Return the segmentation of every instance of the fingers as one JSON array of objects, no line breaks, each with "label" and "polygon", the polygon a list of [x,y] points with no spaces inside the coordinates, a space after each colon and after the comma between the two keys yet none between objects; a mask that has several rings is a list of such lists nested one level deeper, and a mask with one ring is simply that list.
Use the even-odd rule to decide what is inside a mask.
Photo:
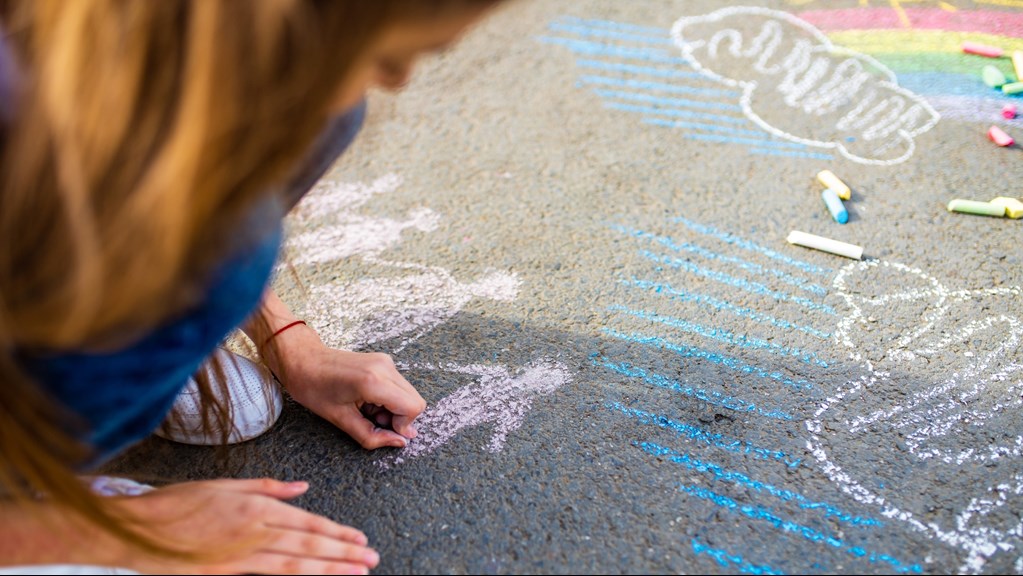
[{"label": "fingers", "polygon": [[398,414],[393,414],[391,421],[391,425],[393,429],[403,436],[410,439],[417,436],[418,432],[414,425],[415,416],[412,417]]},{"label": "fingers", "polygon": [[353,405],[346,405],[339,408],[331,419],[336,426],[347,433],[363,447],[370,450],[385,447],[404,448],[407,444],[408,440],[401,434],[376,426],[374,422],[366,417]]},{"label": "fingers", "polygon": [[227,573],[258,574],[342,574],[363,575],[369,573],[370,566],[349,562],[333,561],[283,554],[266,552],[254,554],[241,563],[225,566],[218,570]]},{"label": "fingers", "polygon": [[426,409],[426,402],[410,383],[399,373],[390,356],[383,354],[373,354],[373,365],[372,372],[380,379],[379,385],[368,387],[365,400],[383,407],[393,415],[391,425],[395,432],[407,438],[413,438],[418,434],[412,422]]},{"label": "fingers", "polygon": [[379,556],[377,552],[365,546],[311,532],[306,532],[285,528],[271,527],[274,534],[268,544],[264,546],[263,552],[283,554],[313,558],[325,561],[346,563],[374,568],[379,562]]},{"label": "fingers", "polygon": [[308,483],[303,481],[285,482],[269,478],[259,478],[257,479],[223,479],[207,481],[209,484],[218,488],[253,494],[257,494],[278,499],[292,499],[305,493],[309,488]]}]

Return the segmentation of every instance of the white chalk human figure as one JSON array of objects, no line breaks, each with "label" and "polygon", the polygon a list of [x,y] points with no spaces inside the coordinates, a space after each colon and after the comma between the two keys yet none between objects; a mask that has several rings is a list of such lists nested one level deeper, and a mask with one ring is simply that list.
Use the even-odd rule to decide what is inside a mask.
[{"label": "white chalk human figure", "polygon": [[[840,321],[833,335],[864,371],[830,394],[806,425],[811,434],[810,448],[826,473],[844,491],[863,503],[880,507],[885,516],[902,520],[918,531],[967,551],[961,572],[978,573],[991,553],[1013,550],[1023,530],[1017,519],[1006,524],[1003,516],[989,514],[1005,494],[1022,491],[1020,480],[992,478],[984,464],[1015,461],[1016,470],[1023,455],[1023,440],[1017,415],[1023,404],[1023,323],[1017,315],[1023,291],[1019,286],[973,289],[953,289],[921,270],[897,263],[869,260],[848,265],[840,271],[833,283],[833,292],[844,299],[848,313]],[[950,519],[923,518],[925,511],[911,509],[912,494],[927,490],[928,477],[916,477],[905,500],[900,498],[899,486],[887,485],[883,494],[874,488],[881,470],[859,479],[850,470],[854,464],[839,452],[841,446],[850,442],[873,446],[900,445],[914,458],[944,465],[946,471],[976,493],[972,500],[954,513]],[[895,287],[891,293],[877,292],[885,287]],[[980,437],[983,443],[969,444],[970,440]]]},{"label": "white chalk human figure", "polygon": [[380,467],[389,468],[434,451],[453,439],[465,429],[478,426],[489,426],[493,429],[485,449],[495,453],[502,450],[510,434],[520,427],[537,397],[549,395],[571,380],[571,373],[564,364],[547,358],[530,364],[513,376],[507,367],[498,365],[447,365],[439,368],[430,366],[415,366],[420,369],[440,370],[473,375],[477,380],[458,389],[431,405],[416,421],[418,433],[402,451],[376,461]]},{"label": "white chalk human figure", "polygon": [[302,230],[287,237],[286,249],[290,256],[286,263],[293,265],[307,265],[338,261],[358,255],[377,255],[401,242],[404,232],[411,229],[426,232],[436,230],[441,217],[431,209],[422,207],[409,210],[402,219],[362,214],[357,211],[376,196],[393,192],[403,183],[399,176],[391,174],[382,177],[369,184],[322,181],[298,204],[290,217]]},{"label": "white chalk human figure", "polygon": [[475,297],[499,301],[510,301],[516,297],[521,283],[515,274],[489,269],[475,280],[463,283],[452,276],[450,272],[440,267],[366,259],[371,263],[408,273],[395,277],[376,276],[343,283],[311,287],[305,316],[310,318],[328,345],[347,348],[364,348],[378,342],[402,338],[391,347],[390,352],[397,352],[451,318]]},{"label": "white chalk human figure", "polygon": [[317,327],[326,344],[341,348],[362,348],[386,340],[402,338],[387,351],[395,353],[452,317],[474,298],[508,301],[517,297],[520,282],[515,274],[488,269],[474,280],[463,282],[441,267],[385,260],[380,255],[404,240],[403,233],[410,229],[428,232],[437,228],[441,216],[428,208],[411,209],[403,219],[366,215],[361,212],[373,197],[394,192],[404,183],[401,177],[389,173],[368,184],[322,181],[296,208],[290,217],[296,231],[288,237],[286,246],[292,256],[281,264],[297,267],[342,261],[358,256],[371,276],[332,284],[308,286],[308,300],[301,313]]}]

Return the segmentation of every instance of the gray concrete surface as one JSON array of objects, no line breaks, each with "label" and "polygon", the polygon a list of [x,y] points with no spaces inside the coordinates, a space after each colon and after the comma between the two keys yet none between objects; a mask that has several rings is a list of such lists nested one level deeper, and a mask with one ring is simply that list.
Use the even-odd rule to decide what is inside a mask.
[{"label": "gray concrete surface", "polygon": [[[843,115],[870,98],[843,82],[849,101],[821,114],[776,73],[763,72],[749,103],[764,125],[755,124],[740,108],[742,87],[700,75],[668,34],[678,18],[706,15],[727,4],[708,1],[517,0],[501,9],[447,54],[425,63],[401,95],[373,94],[365,132],[289,221],[289,257],[299,274],[276,280],[283,297],[334,345],[389,352],[431,405],[422,421],[423,437],[404,450],[368,452],[297,404],[289,403],[274,430],[217,458],[215,451],[149,439],[109,467],[110,472],[169,481],[235,475],[309,480],[313,488],[297,504],[366,531],[383,558],[377,573],[433,574],[590,573],[1010,573],[1023,571],[1023,474],[1021,260],[1023,221],[947,213],[949,199],[1023,195],[1023,151],[995,147],[984,135],[991,123],[1023,138],[1023,123],[984,117],[991,100],[951,101],[947,77],[899,98],[920,116],[842,122]],[[767,25],[785,47],[821,40],[778,15],[744,10],[737,20],[691,21],[682,31],[700,65],[721,77],[750,75],[768,43],[743,58],[712,57],[701,42],[730,25],[748,46]],[[849,224],[839,225],[826,213],[814,175],[828,167],[853,187]],[[793,228],[861,245],[868,257],[863,263],[785,243]],[[787,13],[861,6],[851,2],[757,3]],[[1019,11],[1018,7],[952,2],[958,10]],[[848,151],[799,144],[814,139],[841,143]],[[851,55],[832,51],[829,71]],[[922,77],[896,71],[901,84]],[[938,2],[906,7],[939,10]],[[902,131],[882,134],[902,118]]]}]

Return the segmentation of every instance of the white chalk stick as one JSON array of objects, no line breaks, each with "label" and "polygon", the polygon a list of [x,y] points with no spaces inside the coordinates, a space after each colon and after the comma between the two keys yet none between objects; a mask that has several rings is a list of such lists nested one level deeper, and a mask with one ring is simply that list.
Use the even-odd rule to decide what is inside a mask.
[{"label": "white chalk stick", "polygon": [[788,235],[787,240],[789,243],[809,248],[815,249],[858,260],[862,259],[863,247],[799,231],[793,230]]}]

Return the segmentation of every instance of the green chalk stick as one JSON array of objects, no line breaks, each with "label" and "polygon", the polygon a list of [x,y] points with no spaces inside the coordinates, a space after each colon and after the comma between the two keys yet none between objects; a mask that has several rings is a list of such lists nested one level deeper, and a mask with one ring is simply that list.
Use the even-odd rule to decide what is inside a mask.
[{"label": "green chalk stick", "polygon": [[956,212],[987,216],[1004,217],[1007,209],[1003,206],[995,205],[987,202],[959,199],[954,199],[948,203],[947,209],[952,212]]},{"label": "green chalk stick", "polygon": [[1023,93],[1023,81],[1017,81],[1019,82],[1008,83],[1003,85],[1001,89],[1003,93],[1009,95],[1013,95]]},{"label": "green chalk stick", "polygon": [[982,75],[984,83],[991,88],[1000,88],[1008,82],[1004,73],[993,65],[986,65],[983,69]]}]

